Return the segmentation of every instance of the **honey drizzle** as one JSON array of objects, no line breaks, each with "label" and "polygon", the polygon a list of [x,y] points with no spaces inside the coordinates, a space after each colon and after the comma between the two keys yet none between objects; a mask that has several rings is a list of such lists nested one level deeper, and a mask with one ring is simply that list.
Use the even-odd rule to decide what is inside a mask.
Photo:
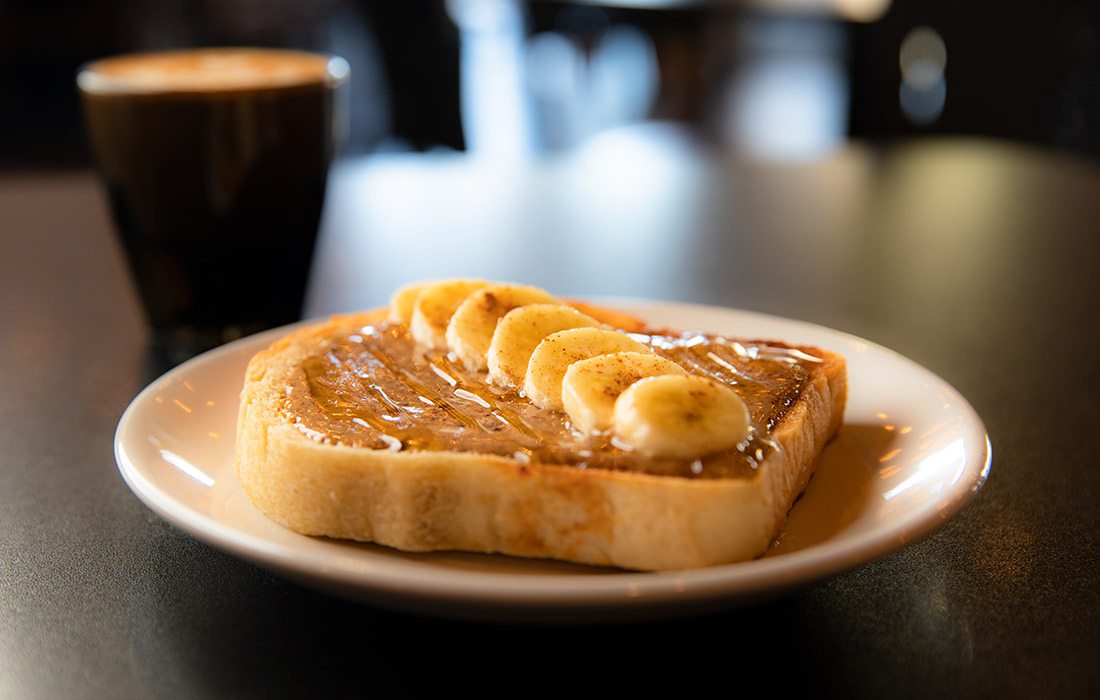
[{"label": "honey drizzle", "polygon": [[[769,343],[746,347],[717,337],[686,334],[679,336],[635,336],[660,354],[696,372],[737,386],[755,414],[751,437],[735,449],[694,460],[641,460],[620,448],[609,436],[581,436],[571,432],[562,415],[534,411],[517,392],[489,385],[483,372],[468,372],[449,355],[416,349],[403,326],[366,327],[331,346],[328,352],[303,363],[308,398],[288,399],[283,411],[307,434],[320,441],[359,444],[395,450],[472,450],[512,457],[521,461],[572,464],[578,468],[599,467],[703,478],[747,474],[777,447],[769,438],[771,430],[787,411],[808,377],[801,364],[819,361],[797,349]],[[310,413],[309,400],[321,411],[306,425],[302,417]]]},{"label": "honey drizzle", "polygon": [[408,370],[394,362],[385,352],[374,348],[364,348],[368,353],[376,359],[395,377],[404,383],[407,387],[418,395],[428,398],[437,406],[443,409],[449,416],[468,428],[480,427],[478,423],[460,410],[456,409],[447,399],[418,381]]},{"label": "honey drizzle", "polygon": [[[426,400],[446,413],[449,418],[466,428],[493,435],[494,439],[508,442],[515,451],[533,459],[537,450],[555,457],[558,451],[550,448],[549,434],[532,426],[516,412],[509,409],[499,401],[496,394],[462,380],[463,370],[444,356],[427,357],[427,361],[435,374],[452,388],[452,393],[463,399],[459,391],[473,396],[488,408],[495,419],[515,429],[535,444],[531,445],[501,433],[493,423],[485,424],[454,405],[448,397],[418,380],[414,374],[379,348],[360,343],[361,359],[370,360],[386,370],[389,376],[398,380],[421,401]],[[418,426],[417,417],[410,408],[391,398],[377,382],[369,379],[370,369],[350,358],[353,365],[342,361],[329,351],[323,356],[333,368],[355,376],[367,394],[379,397],[382,404],[401,414],[406,419],[398,423],[380,419],[378,410],[347,410],[359,408],[341,400],[315,380],[316,372],[306,372],[311,379],[311,393],[323,395],[342,407],[344,415],[352,415],[381,434],[400,441],[402,446],[423,449],[442,449],[451,446],[450,442],[440,439],[431,431]],[[414,407],[417,414],[424,409]]]},{"label": "honey drizzle", "polygon": [[699,352],[694,345],[685,347],[678,347],[668,352],[677,363],[689,370],[689,373],[700,374],[729,383],[736,383],[739,378],[735,375],[726,377],[720,372],[702,362],[697,353]]},{"label": "honey drizzle", "polygon": [[[469,392],[486,402],[493,413],[528,437],[541,442],[546,442],[548,436],[543,432],[532,426],[516,412],[509,409],[499,401],[495,392],[489,391],[490,398],[470,389],[462,380],[457,378],[456,391],[461,390]],[[448,370],[448,374],[461,376],[463,370],[447,358],[441,358],[438,362],[445,365],[445,370]]]}]

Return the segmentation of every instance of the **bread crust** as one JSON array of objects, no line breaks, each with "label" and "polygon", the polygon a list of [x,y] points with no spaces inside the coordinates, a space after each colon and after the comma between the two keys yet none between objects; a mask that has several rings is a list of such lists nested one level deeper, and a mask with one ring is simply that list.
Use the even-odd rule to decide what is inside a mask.
[{"label": "bread crust", "polygon": [[[806,387],[770,435],[778,446],[748,478],[697,479],[547,464],[529,464],[500,456],[460,452],[376,450],[315,441],[290,424],[279,408],[286,386],[302,372],[302,362],[317,353],[331,339],[385,319],[385,308],[358,314],[339,316],[289,334],[252,358],[247,369],[237,428],[237,473],[249,501],[269,518],[299,533],[373,542],[407,551],[458,550],[555,559],[641,570],[666,570],[701,567],[746,560],[761,555],[776,537],[793,502],[809,482],[818,453],[840,427],[847,393],[845,362],[841,356],[816,348],[804,348],[824,360],[814,367]],[[603,315],[642,331],[642,323],[609,311]]]}]

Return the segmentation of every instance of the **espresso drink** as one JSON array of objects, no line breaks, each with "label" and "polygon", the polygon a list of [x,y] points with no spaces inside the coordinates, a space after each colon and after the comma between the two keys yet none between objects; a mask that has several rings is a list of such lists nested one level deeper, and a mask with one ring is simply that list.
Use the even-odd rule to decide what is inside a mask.
[{"label": "espresso drink", "polygon": [[301,52],[253,49],[201,49],[113,57],[89,64],[77,75],[89,138],[105,182],[119,233],[157,339],[206,345],[299,319],[334,145],[334,93],[348,73],[343,59]]}]

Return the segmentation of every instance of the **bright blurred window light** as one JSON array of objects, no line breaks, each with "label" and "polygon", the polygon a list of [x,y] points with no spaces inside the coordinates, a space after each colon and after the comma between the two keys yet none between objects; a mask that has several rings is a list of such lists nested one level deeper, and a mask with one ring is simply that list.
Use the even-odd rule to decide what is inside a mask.
[{"label": "bright blurred window light", "polygon": [[942,113],[946,99],[946,81],[945,72],[947,61],[946,45],[939,33],[927,26],[918,26],[911,30],[902,41],[899,53],[899,63],[902,77],[899,92],[899,103],[903,112],[912,123],[923,126],[935,122]]},{"label": "bright blurred window light", "polygon": [[461,114],[467,150],[471,155],[505,159],[521,157],[531,154],[535,148],[529,106],[524,98],[524,26],[526,19],[523,5],[517,0],[447,0],[446,9],[460,31]]},{"label": "bright blurred window light", "polygon": [[771,161],[797,161],[818,159],[838,147],[846,139],[849,87],[846,69],[846,35],[842,24],[833,21],[757,18],[742,24],[739,31],[740,65],[725,97],[723,127],[725,140],[750,158]]},{"label": "bright blurred window light", "polygon": [[543,32],[529,39],[526,70],[543,151],[551,152],[573,147],[602,130],[643,121],[655,101],[659,86],[657,59],[652,40],[636,27],[620,24],[606,29],[587,55],[577,37],[557,32]]}]

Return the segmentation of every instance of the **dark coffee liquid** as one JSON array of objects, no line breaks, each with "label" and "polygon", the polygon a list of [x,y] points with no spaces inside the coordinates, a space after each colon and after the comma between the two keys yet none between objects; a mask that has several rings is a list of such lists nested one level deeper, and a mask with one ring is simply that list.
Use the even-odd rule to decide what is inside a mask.
[{"label": "dark coffee liquid", "polygon": [[106,184],[116,224],[153,328],[211,339],[207,344],[299,319],[321,213],[333,143],[333,86],[322,70],[285,83],[263,84],[262,80],[193,85],[164,81],[164,90],[147,85],[131,91],[114,84],[103,90],[82,89],[87,129]]}]

